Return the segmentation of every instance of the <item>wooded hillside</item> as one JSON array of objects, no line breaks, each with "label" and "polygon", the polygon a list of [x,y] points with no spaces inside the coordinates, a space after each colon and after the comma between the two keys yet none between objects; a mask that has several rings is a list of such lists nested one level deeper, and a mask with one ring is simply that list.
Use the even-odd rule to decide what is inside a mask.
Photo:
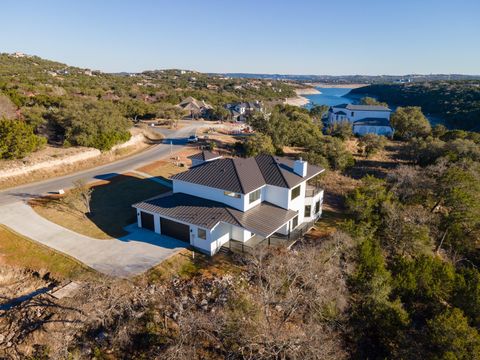
[{"label": "wooded hillside", "polygon": [[[177,117],[183,115],[174,106],[189,95],[205,101],[217,108],[228,102],[246,100],[273,101],[294,95],[293,88],[281,82],[223,78],[216,76],[210,76],[196,72],[176,70],[150,71],[139,74],[110,74],[74,67],[33,56],[19,57],[7,54],[0,54],[0,116],[25,122],[31,132],[47,139],[49,143],[59,146],[88,146],[105,150],[120,142],[127,141],[130,135],[128,131],[133,119],[161,117],[168,113],[175,113]],[[9,157],[16,157],[12,153]]]},{"label": "wooded hillside", "polygon": [[402,84],[375,84],[364,87],[353,89],[349,94],[361,96],[372,96],[382,101],[398,106],[420,106],[425,114],[436,116],[446,120],[446,125],[452,128],[474,131],[480,131],[480,82],[476,80],[470,81],[445,81]]}]

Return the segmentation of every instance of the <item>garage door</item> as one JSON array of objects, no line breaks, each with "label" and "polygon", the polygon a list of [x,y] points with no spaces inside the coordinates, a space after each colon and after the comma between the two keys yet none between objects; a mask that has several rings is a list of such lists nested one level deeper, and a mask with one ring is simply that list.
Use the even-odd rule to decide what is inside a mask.
[{"label": "garage door", "polygon": [[160,218],[161,228],[161,233],[168,236],[187,242],[190,242],[190,230],[188,225],[187,225],[163,218]]},{"label": "garage door", "polygon": [[154,216],[151,214],[143,212],[141,212],[141,222],[142,228],[148,229],[154,231]]}]

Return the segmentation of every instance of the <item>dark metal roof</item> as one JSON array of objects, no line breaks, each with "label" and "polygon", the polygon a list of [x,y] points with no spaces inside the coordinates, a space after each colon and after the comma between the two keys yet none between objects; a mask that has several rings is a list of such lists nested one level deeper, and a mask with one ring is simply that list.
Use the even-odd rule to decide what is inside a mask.
[{"label": "dark metal roof", "polygon": [[283,209],[267,202],[264,202],[245,212],[232,208],[221,203],[182,193],[174,193],[174,194],[143,201],[132,205],[135,208],[158,214],[182,222],[210,229],[214,228],[220,221],[244,228],[256,234],[266,237],[277,231],[281,227],[288,221],[294,218],[297,214],[295,211]]},{"label": "dark metal roof", "polygon": [[299,214],[292,210],[287,210],[279,207],[267,202],[263,202],[246,212],[244,212],[234,209],[229,210],[234,216],[237,221],[242,225],[242,227],[256,234],[266,237],[270,236],[286,223]]},{"label": "dark metal roof", "polygon": [[355,126],[358,125],[377,126],[390,126],[390,123],[388,119],[384,118],[365,118],[356,121],[352,124]]},{"label": "dark metal roof", "polygon": [[246,194],[259,188],[267,184],[282,187],[291,188],[325,170],[320,167],[307,164],[307,177],[302,177],[293,172],[293,161],[289,159],[271,156],[272,155],[260,155],[254,158],[228,158],[207,162],[192,168],[185,172],[174,175],[172,179],[193,183],[229,191]]},{"label": "dark metal roof", "polygon": [[391,111],[389,108],[381,105],[365,105],[345,104],[342,104],[338,105],[332,106],[332,108],[341,108],[353,111]]},{"label": "dark metal roof", "polygon": [[343,111],[339,111],[334,114],[338,115],[345,115],[347,114]]},{"label": "dark metal roof", "polygon": [[221,155],[217,153],[205,150],[199,153],[194,154],[188,157],[190,159],[201,160],[206,161],[214,159],[221,157]]},{"label": "dark metal roof", "polygon": [[324,171],[324,169],[315,165],[307,164],[307,176],[302,177],[293,171],[294,161],[290,159],[286,158],[262,154],[255,157],[255,159],[259,167],[266,184],[281,187],[291,188],[319,174]]},{"label": "dark metal roof", "polygon": [[264,181],[257,166],[254,158],[226,158],[203,163],[184,172],[172,176],[172,179],[179,180],[238,193],[246,194],[265,185]]}]

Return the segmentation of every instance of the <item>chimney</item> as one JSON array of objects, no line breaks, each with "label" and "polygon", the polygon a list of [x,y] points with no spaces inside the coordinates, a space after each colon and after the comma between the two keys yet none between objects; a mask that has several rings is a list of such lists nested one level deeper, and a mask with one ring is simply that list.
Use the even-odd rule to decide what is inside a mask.
[{"label": "chimney", "polygon": [[305,177],[307,174],[307,165],[308,165],[307,161],[303,161],[301,157],[297,160],[295,160],[294,165],[293,172],[302,177]]}]

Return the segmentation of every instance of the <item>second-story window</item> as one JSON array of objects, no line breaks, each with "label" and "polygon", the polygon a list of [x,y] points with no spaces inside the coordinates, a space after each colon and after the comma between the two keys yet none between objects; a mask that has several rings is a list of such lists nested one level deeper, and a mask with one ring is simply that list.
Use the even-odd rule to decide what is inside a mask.
[{"label": "second-story window", "polygon": [[300,185],[292,189],[291,194],[291,200],[295,199],[296,198],[300,195],[300,191],[301,187]]},{"label": "second-story window", "polygon": [[242,196],[238,193],[228,191],[224,191],[224,195],[235,198],[239,198]]},{"label": "second-story window", "polygon": [[261,189],[259,189],[249,194],[249,203],[252,203],[260,199],[261,193]]},{"label": "second-story window", "polygon": [[306,205],[305,207],[304,216],[306,217],[310,217],[311,215],[311,205]]}]

